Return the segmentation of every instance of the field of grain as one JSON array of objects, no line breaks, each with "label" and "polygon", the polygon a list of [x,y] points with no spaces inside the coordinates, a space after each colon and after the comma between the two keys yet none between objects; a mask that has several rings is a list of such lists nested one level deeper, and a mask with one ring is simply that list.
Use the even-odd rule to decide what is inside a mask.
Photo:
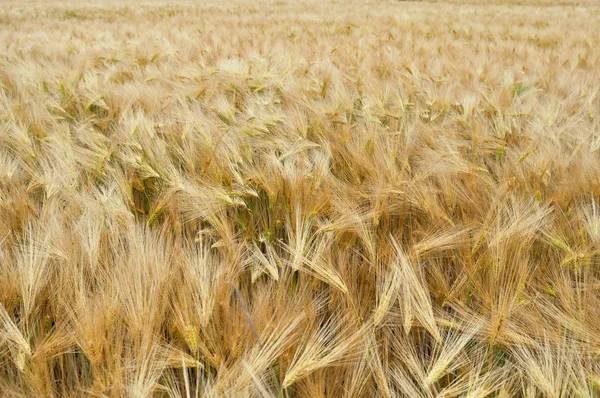
[{"label": "field of grain", "polygon": [[0,397],[591,397],[600,395],[600,2],[593,1],[305,1],[211,2],[0,1]]}]

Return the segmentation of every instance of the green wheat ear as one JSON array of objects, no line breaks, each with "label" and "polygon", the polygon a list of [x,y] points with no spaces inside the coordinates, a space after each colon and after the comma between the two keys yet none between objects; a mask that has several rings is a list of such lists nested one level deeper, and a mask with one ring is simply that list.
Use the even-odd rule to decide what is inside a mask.
[{"label": "green wheat ear", "polygon": [[529,87],[526,85],[520,83],[513,87],[513,92],[515,96],[520,96],[522,95],[529,90]]}]

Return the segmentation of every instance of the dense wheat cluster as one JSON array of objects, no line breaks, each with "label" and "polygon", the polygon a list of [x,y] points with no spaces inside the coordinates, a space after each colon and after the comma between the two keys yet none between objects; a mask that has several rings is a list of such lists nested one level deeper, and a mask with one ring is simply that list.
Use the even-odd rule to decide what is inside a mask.
[{"label": "dense wheat cluster", "polygon": [[3,1],[0,5],[0,397],[459,397],[528,397],[599,396],[600,387],[600,4],[584,1],[475,4],[400,2],[340,3],[325,2],[204,3]]}]

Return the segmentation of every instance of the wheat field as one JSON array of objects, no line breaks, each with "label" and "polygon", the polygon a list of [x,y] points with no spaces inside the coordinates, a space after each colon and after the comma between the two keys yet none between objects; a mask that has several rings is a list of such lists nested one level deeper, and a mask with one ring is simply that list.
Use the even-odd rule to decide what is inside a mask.
[{"label": "wheat field", "polygon": [[600,5],[595,1],[314,1],[202,2],[1,0],[0,5],[0,397],[592,397],[600,395]]}]

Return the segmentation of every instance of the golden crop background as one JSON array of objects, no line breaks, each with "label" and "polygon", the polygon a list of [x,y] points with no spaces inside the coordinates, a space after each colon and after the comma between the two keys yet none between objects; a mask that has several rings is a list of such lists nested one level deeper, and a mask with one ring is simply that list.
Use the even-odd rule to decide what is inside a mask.
[{"label": "golden crop background", "polygon": [[0,396],[5,397],[196,397],[423,397],[596,396],[600,393],[600,63],[600,5],[594,1],[499,2],[252,2],[221,5],[201,2],[0,2]]}]

